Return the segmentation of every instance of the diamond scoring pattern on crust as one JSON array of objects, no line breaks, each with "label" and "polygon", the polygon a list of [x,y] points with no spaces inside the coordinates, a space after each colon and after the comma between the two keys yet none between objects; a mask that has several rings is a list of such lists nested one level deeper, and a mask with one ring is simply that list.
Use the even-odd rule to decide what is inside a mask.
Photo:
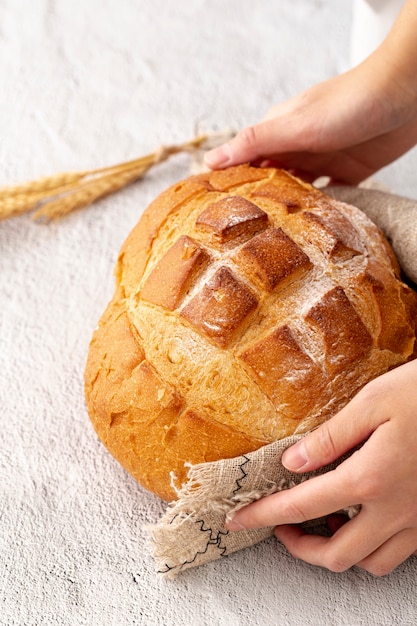
[{"label": "diamond scoring pattern on crust", "polygon": [[255,188],[251,193],[251,197],[255,198],[264,198],[283,205],[287,213],[294,213],[302,210],[303,208],[316,206],[317,202],[318,194],[317,190],[311,189],[307,194],[305,189],[300,189],[300,184],[288,176],[287,180],[281,182],[280,187],[268,181]]},{"label": "diamond scoring pattern on crust", "polygon": [[305,221],[309,231],[314,235],[314,242],[321,250],[324,254],[330,258],[348,259],[363,252],[363,248],[360,242],[358,234],[351,222],[339,211],[335,208],[331,206],[331,210],[323,210],[320,214],[309,211],[305,211],[301,214],[301,218]]},{"label": "diamond scoring pattern on crust", "polygon": [[212,242],[223,244],[232,240],[236,243],[248,239],[258,232],[265,229],[268,225],[268,215],[256,205],[241,196],[228,196],[217,201],[209,205],[200,215],[196,221],[196,225],[201,231],[208,232],[212,237]]},{"label": "diamond scoring pattern on crust", "polygon": [[[196,229],[203,234],[209,233],[213,247],[236,244],[237,252],[232,256],[235,264],[245,277],[244,282],[224,264],[214,274],[180,311],[180,315],[199,331],[219,346],[226,349],[239,333],[243,333],[259,301],[255,287],[269,294],[290,279],[296,279],[300,273],[308,271],[312,266],[310,259],[295,241],[280,228],[270,224],[268,215],[256,205],[240,196],[228,196],[209,205],[196,219]],[[350,361],[370,351],[372,340],[355,309],[341,287],[334,287],[305,316],[305,322],[321,336],[326,346],[325,369],[331,373],[337,373]],[[171,310],[180,309],[182,302],[200,274],[209,266],[212,256],[208,247],[184,234],[168,250],[145,281],[140,294],[143,299]],[[319,366],[313,367],[313,362],[297,342],[289,327],[280,327],[239,356],[251,368],[270,398],[274,396],[273,389],[281,375],[282,365],[272,363],[270,377],[272,388],[263,374],[256,370],[254,362],[272,358],[272,354],[280,355],[281,364],[290,358],[305,365],[297,369],[299,379],[302,371],[314,371],[316,386],[322,384],[318,374]],[[301,209],[301,217],[325,230],[328,236],[330,254],[345,251],[356,254],[356,230],[340,212],[325,218]],[[361,349],[352,339],[355,334],[361,337]],[[337,329],[333,329],[332,319],[338,319]],[[340,318],[344,327],[339,333]],[[264,358],[258,351],[265,351]]]},{"label": "diamond scoring pattern on crust", "polygon": [[173,311],[180,303],[199,274],[207,265],[210,259],[208,252],[197,242],[189,236],[185,235],[178,239],[164,255],[147,278],[141,290],[141,296],[143,300],[162,306]]},{"label": "diamond scoring pattern on crust", "polygon": [[280,228],[269,228],[246,243],[237,254],[235,258],[236,263],[245,267],[252,279],[259,283],[269,292],[273,291],[279,283],[300,269],[306,270],[312,265],[310,259],[292,239]]},{"label": "diamond scoring pattern on crust", "polygon": [[222,266],[214,275],[183,309],[181,315],[195,327],[221,346],[226,347],[233,338],[235,334],[243,325],[249,314],[256,309],[258,302],[257,298],[243,282],[239,281],[227,267]]},{"label": "diamond scoring pattern on crust", "polygon": [[240,353],[239,357],[250,367],[256,378],[258,383],[275,405],[285,416],[285,406],[300,403],[309,410],[313,406],[316,395],[311,393],[312,388],[318,392],[326,386],[327,378],[324,372],[300,346],[288,325],[283,325],[278,328],[252,346]]},{"label": "diamond scoring pattern on crust", "polygon": [[306,322],[313,327],[321,334],[325,348],[325,366],[328,372],[333,375],[342,371],[352,362],[365,356],[371,350],[373,343],[372,338],[341,286],[337,286],[330,290],[310,309],[305,318]]}]

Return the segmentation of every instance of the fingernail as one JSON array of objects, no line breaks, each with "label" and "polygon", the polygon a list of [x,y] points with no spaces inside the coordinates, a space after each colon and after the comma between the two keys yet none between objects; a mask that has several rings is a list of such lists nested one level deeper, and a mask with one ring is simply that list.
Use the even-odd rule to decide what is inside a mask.
[{"label": "fingernail", "polygon": [[304,467],[308,461],[308,457],[306,449],[304,439],[285,450],[282,456],[282,462],[285,467],[291,471],[298,471]]},{"label": "fingernail", "polygon": [[226,166],[230,163],[230,154],[228,149],[224,146],[221,146],[206,153],[205,158],[205,163],[208,167],[213,168],[218,168]]},{"label": "fingernail", "polygon": [[232,531],[236,531],[245,530],[245,527],[236,519],[236,515],[230,519],[226,518],[226,522],[225,525],[226,529]]},{"label": "fingernail", "polygon": [[279,540],[281,540],[281,533],[284,534],[280,526],[276,526],[278,527],[275,527],[273,532],[275,537]]}]

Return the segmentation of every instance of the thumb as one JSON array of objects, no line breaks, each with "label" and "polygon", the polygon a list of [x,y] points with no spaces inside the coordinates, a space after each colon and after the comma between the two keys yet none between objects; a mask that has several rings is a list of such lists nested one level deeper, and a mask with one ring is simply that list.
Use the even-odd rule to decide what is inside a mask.
[{"label": "thumb", "polygon": [[305,472],[312,471],[332,462],[365,440],[376,428],[375,418],[367,402],[362,400],[362,394],[358,395],[337,414],[285,451],[282,457],[282,463],[289,470],[295,472]]},{"label": "thumb", "polygon": [[232,139],[226,143],[214,149],[207,152],[205,156],[205,164],[212,169],[218,169],[248,162],[253,162],[261,158],[265,158],[277,154],[281,141],[281,130],[275,118],[269,120],[265,120],[256,125],[244,128]]}]

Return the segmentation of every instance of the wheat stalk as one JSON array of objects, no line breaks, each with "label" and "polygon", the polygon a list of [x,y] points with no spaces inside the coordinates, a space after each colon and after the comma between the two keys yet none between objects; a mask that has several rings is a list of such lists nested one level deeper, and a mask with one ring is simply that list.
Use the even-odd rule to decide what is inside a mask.
[{"label": "wheat stalk", "polygon": [[48,222],[62,217],[77,209],[86,207],[101,198],[121,189],[139,179],[152,167],[166,160],[172,155],[182,152],[192,152],[202,148],[204,144],[210,144],[216,136],[224,139],[224,134],[212,135],[202,134],[187,142],[178,145],[164,146],[152,153],[130,161],[104,168],[75,172],[62,173],[45,177],[13,186],[0,187],[0,220],[16,216],[34,210],[33,218]]}]

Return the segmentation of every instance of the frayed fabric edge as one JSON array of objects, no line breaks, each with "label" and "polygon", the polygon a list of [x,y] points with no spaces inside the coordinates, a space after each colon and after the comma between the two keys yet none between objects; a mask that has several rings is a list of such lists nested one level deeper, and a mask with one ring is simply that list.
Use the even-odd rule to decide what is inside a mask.
[{"label": "frayed fabric edge", "polygon": [[[299,475],[289,472],[281,463],[282,452],[304,435],[298,435],[274,442],[252,453],[231,459],[195,465],[187,464],[188,470],[187,481],[178,488],[174,474],[170,477],[178,499],[169,504],[164,514],[157,524],[146,527],[150,540],[150,550],[157,566],[157,572],[164,577],[172,578],[189,568],[199,566],[255,544],[273,535],[273,527],[247,530],[230,533],[225,528],[225,523],[241,508],[261,498],[293,487],[319,474],[332,469],[345,459],[347,455],[335,463],[307,475]],[[340,512],[351,517],[358,513],[360,507],[353,506]],[[324,520],[313,520],[302,525],[307,528],[321,526]]]}]

